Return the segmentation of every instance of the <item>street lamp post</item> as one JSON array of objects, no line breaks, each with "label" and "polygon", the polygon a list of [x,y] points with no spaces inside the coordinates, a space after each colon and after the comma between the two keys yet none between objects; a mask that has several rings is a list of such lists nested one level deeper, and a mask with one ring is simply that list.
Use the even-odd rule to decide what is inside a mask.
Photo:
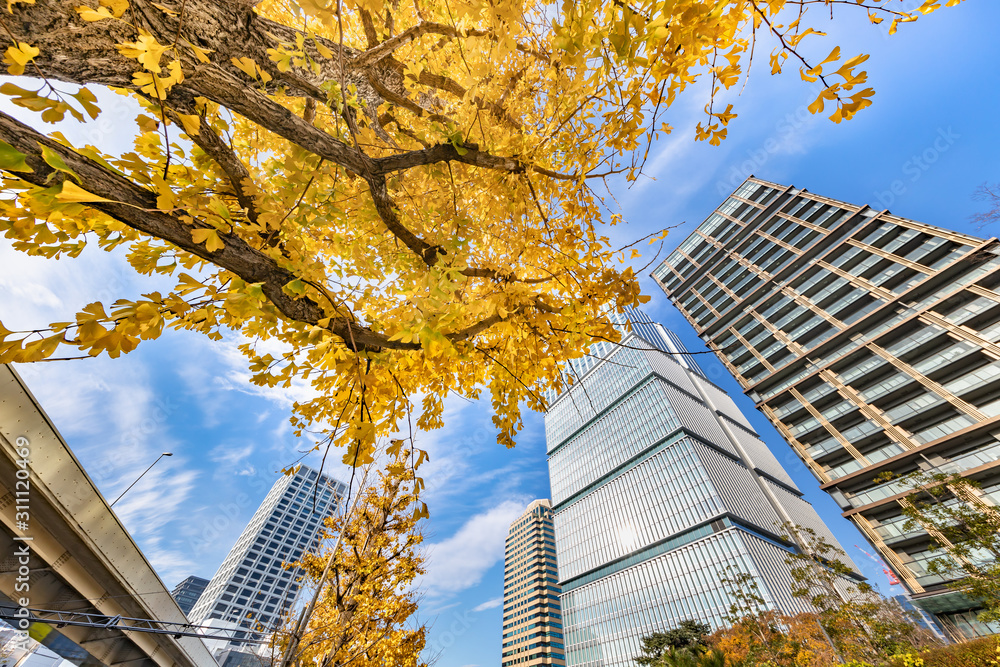
[{"label": "street lamp post", "polygon": [[137,483],[141,480],[143,476],[151,470],[159,460],[165,456],[172,456],[172,453],[168,452],[164,452],[128,487],[109,505],[112,507]]}]

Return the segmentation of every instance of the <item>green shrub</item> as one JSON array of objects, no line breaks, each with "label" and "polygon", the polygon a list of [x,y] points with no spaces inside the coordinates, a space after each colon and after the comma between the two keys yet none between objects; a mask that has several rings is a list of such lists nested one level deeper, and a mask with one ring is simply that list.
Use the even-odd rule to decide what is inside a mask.
[{"label": "green shrub", "polygon": [[[928,650],[920,653],[919,657],[924,659],[923,667],[1000,667],[1000,637],[985,637],[958,644]],[[886,663],[887,667],[907,667],[915,662],[906,663],[906,656],[898,655]]]}]

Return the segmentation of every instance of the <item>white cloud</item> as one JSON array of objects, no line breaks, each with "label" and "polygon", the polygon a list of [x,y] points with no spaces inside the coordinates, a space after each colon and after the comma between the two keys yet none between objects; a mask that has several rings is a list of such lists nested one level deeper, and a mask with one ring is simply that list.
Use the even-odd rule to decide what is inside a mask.
[{"label": "white cloud", "polygon": [[217,464],[214,471],[214,478],[219,479],[234,474],[238,476],[253,476],[256,472],[256,468],[249,460],[255,449],[254,443],[243,443],[221,444],[212,449],[208,455],[209,460]]},{"label": "white cloud", "polygon": [[472,612],[481,612],[490,609],[497,608],[503,604],[503,597],[499,597],[487,601],[480,604],[473,608]]},{"label": "white cloud", "polygon": [[505,541],[511,522],[523,513],[529,501],[519,499],[505,501],[489,510],[472,517],[452,536],[427,547],[427,570],[420,580],[420,586],[432,596],[455,593],[477,585],[487,571],[503,558]]},{"label": "white cloud", "polygon": [[243,444],[228,444],[218,445],[210,451],[209,456],[210,460],[228,467],[236,466],[242,463],[244,459],[250,456],[254,452],[254,447],[252,443],[247,443]]},{"label": "white cloud", "polygon": [[[187,498],[199,473],[192,470],[177,470],[171,468],[170,459],[164,458],[116,503],[114,510],[124,522],[135,527],[132,534],[149,534],[155,532],[158,527],[178,517],[177,509]],[[127,484],[133,482],[134,479],[124,480]]]},{"label": "white cloud", "polygon": [[17,281],[10,279],[0,279],[0,289],[15,299],[23,299],[47,308],[55,309],[63,306],[62,300],[50,289],[46,286],[38,283]]},{"label": "white cloud", "polygon": [[146,551],[146,556],[169,591],[180,581],[199,569],[199,563],[189,555],[175,550],[154,548]]}]

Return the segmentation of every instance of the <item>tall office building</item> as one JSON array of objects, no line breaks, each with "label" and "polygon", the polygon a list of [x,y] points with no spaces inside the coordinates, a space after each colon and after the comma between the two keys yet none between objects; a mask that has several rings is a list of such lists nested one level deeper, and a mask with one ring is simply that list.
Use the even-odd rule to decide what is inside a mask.
[{"label": "tall office building", "polygon": [[195,576],[189,576],[178,584],[171,593],[171,595],[185,614],[189,614],[197,601],[206,588],[209,583],[209,580]]},{"label": "tall office building", "polygon": [[[259,638],[279,625],[298,593],[300,572],[283,568],[282,563],[296,562],[306,551],[317,548],[324,519],[335,512],[339,500],[346,492],[346,486],[303,465],[295,474],[282,476],[275,483],[188,616],[193,622],[233,628],[246,628],[247,632],[238,632],[233,636],[240,640],[252,636]],[[241,642],[234,641],[229,647],[238,648]]]},{"label": "tall office building", "polygon": [[881,473],[904,475],[917,470],[961,473],[983,485],[975,503],[996,506],[1000,500],[1000,245],[996,239],[984,240],[750,177],[653,272],[658,283],[842,508],[898,575],[918,605],[969,632],[989,630],[976,624],[970,602],[926,569],[935,556],[923,531],[906,530],[900,508],[906,490],[899,481],[877,481]]},{"label": "tall office building", "polygon": [[503,617],[502,667],[517,665],[528,667],[539,665],[565,665],[563,640],[562,619],[560,611],[558,577],[551,504],[546,498],[532,502],[521,516],[511,524],[506,542]]},{"label": "tall office building", "polygon": [[636,310],[629,314],[632,326],[619,344],[599,343],[591,347],[591,356],[570,365],[576,383],[552,402],[545,419],[567,665],[632,667],[643,636],[675,627],[684,619],[698,619],[718,628],[732,601],[722,580],[739,572],[750,575],[769,608],[791,613],[808,609],[802,600],[792,597],[790,567],[785,560],[796,547],[782,538],[781,524],[792,523],[811,528],[833,545],[838,543],[730,398],[703,375],[674,336]]}]

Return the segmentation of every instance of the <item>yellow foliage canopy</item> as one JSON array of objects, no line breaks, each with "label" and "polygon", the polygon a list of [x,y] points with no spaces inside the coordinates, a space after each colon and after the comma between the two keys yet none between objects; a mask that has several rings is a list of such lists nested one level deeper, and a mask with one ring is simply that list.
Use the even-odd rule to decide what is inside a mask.
[{"label": "yellow foliage canopy", "polygon": [[898,0],[860,0],[844,3],[785,0],[584,0],[553,3],[531,0],[221,0],[11,0],[6,21],[8,71],[30,82],[0,87],[14,104],[39,112],[43,124],[70,116],[87,123],[101,112],[87,87],[69,93],[63,83],[111,87],[132,97],[137,109],[133,149],[117,156],[101,146],[72,147],[59,132],[43,133],[0,112],[0,169],[3,173],[2,228],[18,250],[49,257],[78,254],[87,242],[125,253],[138,274],[172,276],[174,289],[88,308],[38,334],[0,330],[0,361],[31,362],[49,358],[63,346],[114,357],[169,328],[195,330],[218,340],[227,328],[240,338],[256,384],[272,386],[308,381],[318,397],[295,406],[294,424],[325,429],[348,463],[363,464],[377,456],[377,440],[408,421],[422,429],[440,427],[443,399],[450,391],[472,398],[489,389],[501,442],[512,446],[523,406],[544,410],[543,391],[561,387],[565,360],[585,354],[592,341],[619,337],[605,315],[643,302],[633,271],[616,260],[634,247],[614,248],[600,230],[609,217],[590,185],[608,176],[636,179],[673,100],[700,77],[710,77],[711,93],[695,137],[718,144],[736,112],[713,107],[715,94],[744,80],[758,38],[772,44],[771,70],[797,61],[802,78],[824,86],[812,109],[840,122],[872,103],[861,56],[843,57],[837,47],[815,65],[802,54],[823,35],[807,23],[836,11],[866,11],[873,21],[907,22],[940,6],[930,0],[911,12]]},{"label": "yellow foliage canopy", "polygon": [[425,627],[414,624],[412,617],[417,609],[417,596],[411,589],[414,578],[422,572],[423,559],[417,550],[423,539],[414,527],[427,510],[418,499],[419,485],[415,479],[409,450],[398,449],[384,472],[370,472],[379,477],[353,500],[351,510],[327,521],[332,544],[328,550],[305,555],[299,564],[308,583],[317,589],[314,595],[315,606],[307,605],[297,627],[276,634],[276,648],[281,653],[283,665],[352,665],[356,667],[418,667],[425,642]]}]

